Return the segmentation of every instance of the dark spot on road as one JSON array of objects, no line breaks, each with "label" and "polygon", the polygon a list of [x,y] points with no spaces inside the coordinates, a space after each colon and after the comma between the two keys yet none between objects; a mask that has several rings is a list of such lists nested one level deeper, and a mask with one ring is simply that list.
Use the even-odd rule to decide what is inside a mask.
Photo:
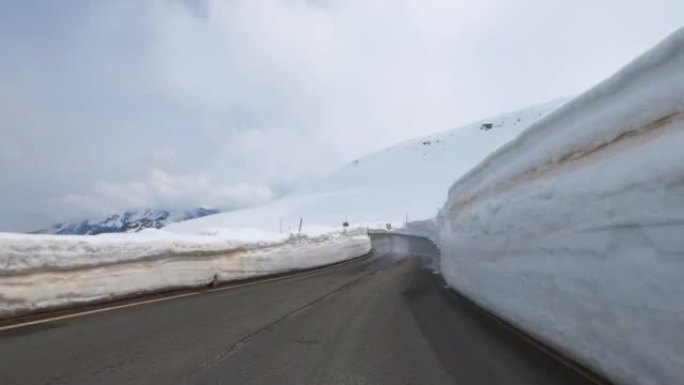
[{"label": "dark spot on road", "polygon": [[295,342],[304,345],[319,345],[320,343],[320,341],[314,338],[310,338],[300,337],[296,339]]}]

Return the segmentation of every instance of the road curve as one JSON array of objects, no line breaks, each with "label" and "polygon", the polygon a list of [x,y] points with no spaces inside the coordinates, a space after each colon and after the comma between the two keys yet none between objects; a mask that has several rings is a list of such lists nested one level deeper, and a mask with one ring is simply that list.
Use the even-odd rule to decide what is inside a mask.
[{"label": "road curve", "polygon": [[278,384],[427,384],[591,384],[596,382],[551,356],[447,290],[436,276],[418,259],[377,252],[354,261],[278,280],[255,283],[201,294],[0,331],[0,371],[3,384]]}]

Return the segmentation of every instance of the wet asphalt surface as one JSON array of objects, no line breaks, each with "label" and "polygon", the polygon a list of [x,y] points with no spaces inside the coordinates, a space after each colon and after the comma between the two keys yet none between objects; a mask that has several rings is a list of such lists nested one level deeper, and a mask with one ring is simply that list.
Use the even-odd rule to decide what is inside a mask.
[{"label": "wet asphalt surface", "polygon": [[376,246],[377,252],[350,262],[273,281],[257,282],[192,296],[39,324],[0,332],[0,381],[3,385],[26,384],[351,384],[357,385],[374,384],[589,384],[594,382],[502,325],[445,287],[439,276],[432,273],[428,259],[400,255]]}]

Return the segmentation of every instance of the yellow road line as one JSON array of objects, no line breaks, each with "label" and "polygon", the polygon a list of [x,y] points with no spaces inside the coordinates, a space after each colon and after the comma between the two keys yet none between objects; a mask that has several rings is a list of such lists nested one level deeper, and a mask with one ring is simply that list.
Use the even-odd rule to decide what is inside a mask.
[{"label": "yellow road line", "polygon": [[[325,267],[306,272],[298,272],[271,278],[260,279],[255,281],[221,287],[210,289],[200,289],[192,292],[173,295],[130,303],[105,308],[90,310],[57,316],[0,327],[0,332],[40,324],[69,319],[121,309],[134,307],[188,297],[194,296],[206,293],[216,292],[229,290],[247,286],[273,282],[294,277],[304,277],[324,271]],[[337,267],[357,260],[357,257],[352,259],[326,267]]]}]

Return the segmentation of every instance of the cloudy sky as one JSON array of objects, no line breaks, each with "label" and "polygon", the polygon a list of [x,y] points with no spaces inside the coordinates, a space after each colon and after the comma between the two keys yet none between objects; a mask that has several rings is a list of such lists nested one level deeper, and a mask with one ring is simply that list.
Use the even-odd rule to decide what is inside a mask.
[{"label": "cloudy sky", "polygon": [[684,4],[681,0],[318,0],[35,1],[5,0],[0,5],[0,231],[27,231],[65,220],[90,217],[131,208],[212,206],[228,209],[261,203],[365,154],[408,138],[450,128],[498,113],[577,93],[587,89],[681,26]]}]

